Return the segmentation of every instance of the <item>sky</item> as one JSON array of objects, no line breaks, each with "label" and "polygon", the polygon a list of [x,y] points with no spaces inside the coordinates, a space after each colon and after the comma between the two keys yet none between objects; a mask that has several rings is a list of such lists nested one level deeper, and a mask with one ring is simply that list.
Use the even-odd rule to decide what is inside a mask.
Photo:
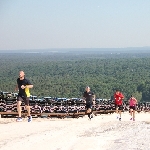
[{"label": "sky", "polygon": [[150,0],[0,0],[0,50],[14,50],[37,49],[64,48],[114,48],[137,47],[145,47],[150,46]]}]

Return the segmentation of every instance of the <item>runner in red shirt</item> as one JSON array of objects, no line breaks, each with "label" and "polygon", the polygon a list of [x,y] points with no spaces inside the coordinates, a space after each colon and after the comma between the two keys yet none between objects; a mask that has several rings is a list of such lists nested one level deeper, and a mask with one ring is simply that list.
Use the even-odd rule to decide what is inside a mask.
[{"label": "runner in red shirt", "polygon": [[118,90],[116,90],[115,94],[114,92],[115,105],[116,109],[117,119],[119,118],[120,122],[121,120],[121,113],[123,109],[123,103],[124,95]]}]

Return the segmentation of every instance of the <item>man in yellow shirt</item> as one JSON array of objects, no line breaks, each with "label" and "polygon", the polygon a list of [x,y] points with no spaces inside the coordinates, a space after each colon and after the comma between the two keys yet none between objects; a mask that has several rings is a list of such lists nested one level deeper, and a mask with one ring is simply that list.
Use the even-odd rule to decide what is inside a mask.
[{"label": "man in yellow shirt", "polygon": [[33,86],[29,80],[25,78],[25,74],[24,71],[20,71],[19,74],[19,78],[17,80],[17,85],[16,90],[18,90],[19,91],[17,99],[17,106],[18,116],[17,121],[22,121],[21,114],[21,106],[22,100],[25,104],[25,106],[27,110],[28,114],[27,113],[28,118],[28,122],[31,122],[32,120],[32,116],[30,114],[30,108],[29,104],[30,94],[29,89],[32,88],[33,88]]}]

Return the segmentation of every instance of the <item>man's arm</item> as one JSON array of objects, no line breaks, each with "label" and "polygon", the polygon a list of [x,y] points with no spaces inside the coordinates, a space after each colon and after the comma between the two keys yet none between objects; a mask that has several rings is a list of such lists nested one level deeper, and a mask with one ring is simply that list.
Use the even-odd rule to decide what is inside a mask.
[{"label": "man's arm", "polygon": [[29,79],[28,82],[26,86],[26,88],[33,88],[33,85],[30,81]]},{"label": "man's arm", "polygon": [[93,98],[93,105],[95,105],[95,97],[96,97],[94,93]]},{"label": "man's arm", "polygon": [[124,99],[124,95],[122,93],[122,99]]},{"label": "man's arm", "polygon": [[26,85],[25,88],[33,88],[33,87],[32,83],[31,85]]},{"label": "man's arm", "polygon": [[16,91],[18,91],[18,85],[16,85],[15,90]]},{"label": "man's arm", "polygon": [[33,88],[33,84],[29,81],[31,80],[27,80],[27,84],[26,84],[25,88]]},{"label": "man's arm", "polygon": [[116,92],[113,96],[115,102],[116,98]]},{"label": "man's arm", "polygon": [[124,97],[124,96],[121,92],[119,96],[123,101]]},{"label": "man's arm", "polygon": [[95,100],[95,93],[93,96],[93,100]]},{"label": "man's arm", "polygon": [[33,85],[25,85],[27,86],[22,85],[21,87],[22,89],[29,88],[33,88]]},{"label": "man's arm", "polygon": [[85,94],[84,92],[82,96],[83,98],[83,102],[86,103],[86,99],[85,101],[86,97],[85,99]]}]

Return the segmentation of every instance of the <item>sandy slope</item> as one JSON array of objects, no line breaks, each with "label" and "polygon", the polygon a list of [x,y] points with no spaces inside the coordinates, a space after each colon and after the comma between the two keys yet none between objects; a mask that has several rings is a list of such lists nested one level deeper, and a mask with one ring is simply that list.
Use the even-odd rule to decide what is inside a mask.
[{"label": "sandy slope", "polygon": [[115,114],[109,115],[103,115],[94,117],[92,121],[89,121],[87,117],[76,119],[45,119],[43,118],[33,119],[33,122],[29,123],[24,118],[23,122],[15,122],[15,119],[8,119],[0,118],[0,150],[11,150],[15,149],[28,150],[36,150],[40,149],[51,150],[150,150],[150,113],[144,114],[146,113],[137,114],[136,121],[129,121],[130,115],[124,112],[121,122],[117,120]]}]

